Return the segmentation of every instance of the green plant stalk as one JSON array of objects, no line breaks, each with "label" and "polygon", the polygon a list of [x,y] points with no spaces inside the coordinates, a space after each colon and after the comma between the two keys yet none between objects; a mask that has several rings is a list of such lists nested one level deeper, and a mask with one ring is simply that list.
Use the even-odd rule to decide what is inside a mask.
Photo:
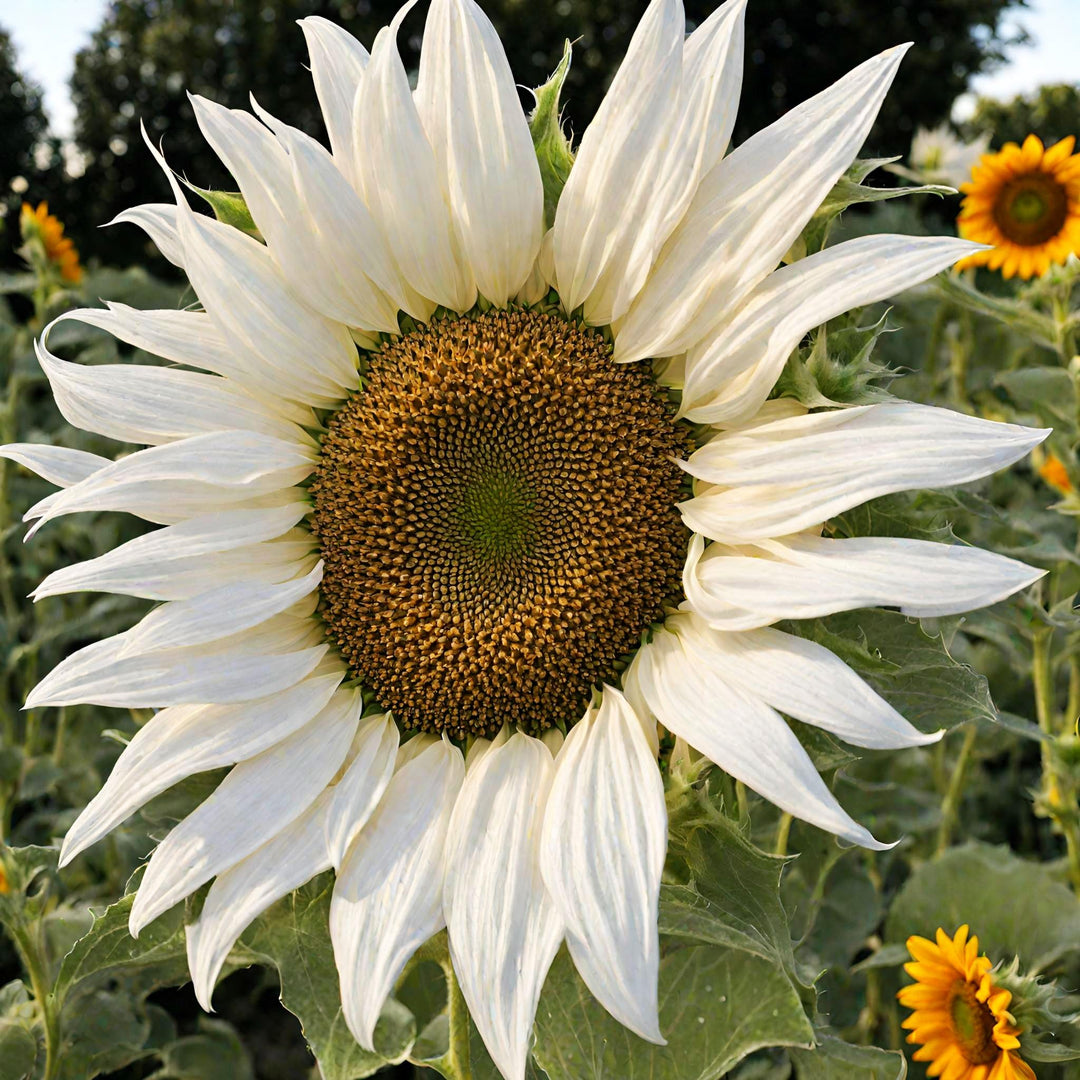
[{"label": "green plant stalk", "polygon": [[[1070,878],[1074,890],[1080,895],[1080,835],[1078,831],[1076,814],[1058,814],[1056,810],[1062,789],[1071,790],[1067,778],[1059,776],[1049,741],[1043,741],[1041,749],[1044,790],[1053,796],[1047,800],[1048,813],[1065,838]],[[1040,627],[1035,633],[1033,639],[1032,675],[1037,719],[1040,729],[1053,740],[1057,736],[1055,717],[1051,647],[1053,632],[1050,627]]]},{"label": "green plant stalk", "polygon": [[775,854],[780,855],[786,855],[790,830],[793,822],[793,818],[791,814],[784,812],[781,816],[777,828],[774,849]]},{"label": "green plant stalk", "polygon": [[25,926],[9,924],[8,930],[30,980],[32,993],[42,1013],[46,1058],[42,1080],[55,1080],[58,1074],[60,1033],[59,1012],[49,988],[46,965],[40,949]]},{"label": "green plant stalk", "polygon": [[1052,312],[1055,330],[1056,347],[1063,364],[1068,365],[1077,351],[1074,323],[1069,307],[1071,296],[1071,286],[1066,285],[1061,289],[1056,289],[1052,296]]},{"label": "green plant stalk", "polygon": [[938,830],[936,852],[940,856],[950,846],[952,830],[957,816],[962,796],[967,767],[974,747],[977,731],[976,725],[972,722],[967,728],[959,755],[952,771],[947,789],[941,804],[941,819]]},{"label": "green plant stalk", "polygon": [[455,975],[449,951],[447,934],[444,929],[414,953],[401,976],[403,981],[415,965],[425,961],[437,963],[443,971],[447,989],[447,1008],[449,1023],[449,1043],[447,1053],[436,1061],[424,1061],[425,1067],[437,1069],[447,1080],[472,1080],[470,1041],[470,1023],[467,1005]]}]

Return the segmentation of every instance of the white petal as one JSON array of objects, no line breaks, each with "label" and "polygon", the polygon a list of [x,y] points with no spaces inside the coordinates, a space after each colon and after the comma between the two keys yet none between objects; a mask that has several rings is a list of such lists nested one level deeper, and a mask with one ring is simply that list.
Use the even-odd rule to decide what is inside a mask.
[{"label": "white petal", "polygon": [[460,751],[446,741],[422,744],[424,749],[396,772],[374,814],[349,851],[336,881],[330,912],[330,929],[340,981],[343,1013],[350,1031],[361,1045],[370,1051],[376,1022],[385,1001],[411,954],[444,925],[442,893],[445,841],[450,814],[464,778],[464,764]]},{"label": "white petal", "polygon": [[289,286],[313,308],[335,320],[366,329],[395,333],[399,330],[396,313],[400,304],[392,302],[364,271],[376,267],[385,281],[399,284],[382,236],[356,192],[338,171],[328,153],[316,141],[262,113],[278,134],[278,138],[253,116],[192,95],[191,102],[205,137],[236,179],[273,256]]},{"label": "white petal", "polygon": [[475,766],[470,766],[450,823],[447,851],[444,902],[452,963],[472,1018],[492,1058],[505,1080],[524,1080],[533,1022],[542,986],[563,935],[563,924],[545,890],[539,867],[539,844],[545,804],[554,769],[550,751],[540,740],[518,733],[503,745],[492,748]]},{"label": "white petal", "polygon": [[595,997],[619,1021],[644,1039],[663,1045],[658,1018],[658,898],[667,840],[667,820],[662,778],[639,718],[619,691],[605,685],[601,707],[572,728],[560,753],[546,809],[541,842],[541,868],[546,886],[566,926],[567,944],[577,969]]},{"label": "white petal", "polygon": [[769,275],[749,296],[735,314],[687,355],[682,413],[695,423],[720,423],[754,415],[767,398],[792,350],[809,330],[848,310],[895,294],[941,271],[978,248],[968,241],[951,237],[916,237],[897,235],[873,235],[852,240],[811,255]]},{"label": "white petal", "polygon": [[352,842],[374,812],[393,774],[399,742],[398,727],[388,712],[362,719],[351,751],[352,757],[343,776],[333,788],[333,797],[326,816],[324,841],[331,864],[339,869]]},{"label": "white petal", "polygon": [[902,490],[951,486],[981,478],[1021,458],[1047,437],[1049,431],[984,420],[943,409],[908,403],[885,403],[782,419],[751,428],[720,434],[681,463],[688,472],[718,487],[679,505],[690,530],[719,540],[738,543],[798,532],[870,499]]},{"label": "white petal", "polygon": [[894,749],[936,742],[942,733],[924,734],[917,730],[830,650],[820,644],[772,629],[761,629],[732,633],[711,629],[695,616],[690,618],[695,630],[685,640],[721,679],[788,715],[831,732],[854,745],[877,749]]},{"label": "white petal", "polygon": [[60,493],[40,520],[39,525],[58,516],[87,510],[131,512],[155,520],[175,520],[249,497],[273,493],[301,482],[313,469],[314,450],[254,432],[230,431],[210,433],[143,450],[121,458]]},{"label": "white petal", "polygon": [[847,815],[819,776],[804,748],[778,713],[757,696],[745,693],[722,678],[713,666],[707,642],[695,638],[695,624],[682,615],[675,617],[640,652],[639,684],[652,711],[662,724],[748,787],[791,814],[850,841],[875,850],[887,848]]},{"label": "white petal", "polygon": [[529,275],[543,235],[543,190],[535,151],[509,63],[494,27],[473,0],[432,0],[426,24],[415,97],[417,110],[437,160],[448,182],[450,201],[466,258],[472,267],[480,293],[499,307],[516,294]]},{"label": "white petal", "polygon": [[235,763],[259,754],[304,726],[326,706],[341,680],[341,675],[314,675],[281,692],[236,705],[181,705],[161,710],[137,732],[117,761],[106,783],[81,813],[65,835],[59,865],[63,866],[118,825],[146,802],[188,776]]},{"label": "white petal", "polygon": [[720,162],[701,183],[686,214],[662,252],[650,278],[621,325],[615,344],[615,358],[623,361],[681,353],[706,336],[781,259],[816,208],[853,159],[866,136],[907,47],[887,51],[860,66],[825,91],[794,108],[774,124],[753,136]]},{"label": "white petal", "polygon": [[251,854],[217,876],[207,895],[198,920],[186,926],[186,942],[189,968],[197,999],[205,1011],[212,1011],[211,1000],[214,986],[231,949],[245,928],[268,907],[331,866],[321,838],[332,793],[325,791],[300,816]]},{"label": "white petal", "polygon": [[[346,183],[321,145],[297,129],[279,125],[274,129],[288,151],[295,185],[305,210],[336,276],[347,296],[353,298],[352,318],[347,303],[342,303],[343,318],[351,325],[382,329],[395,334],[400,330],[396,317],[398,308],[409,308],[409,299],[387,241],[359,195]],[[357,306],[361,294],[371,313],[366,313]],[[386,328],[375,320],[388,314]]]},{"label": "white petal", "polygon": [[614,275],[618,284],[628,277],[640,285],[666,235],[659,234],[667,210],[663,182],[670,172],[684,173],[688,148],[675,141],[679,120],[685,19],[681,0],[652,0],[635,32],[626,55],[596,115],[585,132],[557,208],[553,232],[553,253],[560,298],[569,312],[584,304],[589,321],[611,321],[613,296],[608,296],[602,311],[591,302],[594,293],[607,291],[607,277]]},{"label": "white petal", "polygon": [[718,163],[727,149],[737,114],[743,70],[744,28],[746,0],[727,0],[687,37],[684,47],[683,73],[684,91],[684,111],[693,118],[692,133],[702,141],[699,174],[704,176]]},{"label": "white petal", "polygon": [[160,708],[171,705],[201,703],[227,704],[248,701],[257,696],[282,691],[308,676],[325,656],[328,646],[320,644],[290,652],[248,655],[223,648],[215,656],[194,648],[166,650],[128,658],[118,657],[124,643],[124,634],[91,644],[65,658],[28,694],[25,709],[88,703],[121,708]]},{"label": "white petal", "polygon": [[431,146],[421,124],[395,39],[401,22],[413,4],[409,2],[399,11],[389,27],[382,28],[375,40],[370,63],[357,98],[355,141],[356,165],[366,203],[383,228],[399,268],[409,285],[428,300],[459,312],[467,311],[476,299],[476,283],[465,259],[453,226],[447,193]]},{"label": "white petal", "polygon": [[737,630],[763,626],[784,619],[807,619],[846,610],[875,606],[898,607],[904,614],[922,617],[955,614],[991,605],[1038,580],[1045,572],[982,549],[901,538],[829,539],[801,534],[781,541],[763,541],[758,548],[742,551],[713,544],[702,553],[701,537],[695,537],[684,573],[684,587],[692,608],[717,629]]},{"label": "white petal", "polygon": [[184,246],[187,272],[193,288],[231,350],[245,353],[245,362],[279,384],[280,393],[301,403],[328,407],[339,403],[344,390],[355,388],[357,352],[346,327],[317,313],[292,294],[266,247],[238,229],[190,210],[177,182],[158,150],[147,140],[147,145],[166,174],[178,205],[178,231]]},{"label": "white petal", "polygon": [[[46,577],[33,593],[35,599],[77,591],[103,591],[158,600],[183,599],[203,592],[215,583],[238,580],[282,581],[310,568],[302,563],[316,543],[310,536],[300,549],[285,543],[274,545],[261,543],[284,534],[306,515],[308,507],[301,502],[270,509],[226,511],[202,516],[142,535],[96,558],[61,568]],[[270,558],[280,548],[282,558]]]},{"label": "white petal", "polygon": [[220,377],[162,367],[129,364],[87,365],[62,361],[48,351],[45,344],[51,327],[72,315],[63,315],[48,326],[35,345],[37,358],[50,383],[59,412],[73,425],[120,441],[155,445],[206,432],[239,429],[257,431],[291,441],[311,443],[311,438],[291,422],[279,416],[227,380]]},{"label": "white petal", "polygon": [[131,910],[129,928],[133,935],[206,881],[250,855],[308,808],[329,782],[345,756],[357,726],[362,700],[358,691],[338,690],[327,706],[308,724],[270,749],[235,766],[210,797],[178,824],[157,847],[149,862]]},{"label": "white petal", "polygon": [[80,482],[113,463],[109,459],[87,452],[49,444],[27,443],[13,443],[0,446],[0,458],[8,459],[34,472],[50,483],[66,488]]},{"label": "white petal", "polygon": [[336,163],[347,177],[354,179],[350,174],[353,164],[353,113],[355,100],[369,57],[363,45],[341,27],[323,17],[311,16],[298,21],[308,45],[312,75]]},{"label": "white petal", "polygon": [[119,656],[130,657],[166,649],[206,644],[250,628],[282,612],[317,588],[322,578],[323,565],[321,561],[308,574],[281,584],[239,582],[209,591],[193,598],[165,604],[153,610],[125,635],[125,644]]},{"label": "white petal", "polygon": [[126,222],[135,224],[142,228],[157,247],[164,258],[181,269],[185,268],[183,246],[177,231],[177,207],[173,204],[159,204],[155,203],[136,206],[121,212],[108,225]]}]

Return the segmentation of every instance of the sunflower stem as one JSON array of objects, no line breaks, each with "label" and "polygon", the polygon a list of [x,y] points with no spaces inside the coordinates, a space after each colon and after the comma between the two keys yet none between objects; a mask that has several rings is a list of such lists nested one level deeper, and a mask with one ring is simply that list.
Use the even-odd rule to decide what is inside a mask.
[{"label": "sunflower stem", "polygon": [[793,819],[792,815],[785,812],[781,816],[778,824],[775,841],[774,850],[775,854],[780,855],[786,855],[790,830],[792,825]]},{"label": "sunflower stem", "polygon": [[962,795],[966,771],[974,745],[977,729],[973,723],[968,725],[959,755],[951,773],[950,780],[941,805],[941,818],[937,839],[936,853],[941,856],[950,845],[952,831],[957,815]]},{"label": "sunflower stem", "polygon": [[1041,743],[1041,754],[1045,810],[1065,838],[1070,880],[1075,892],[1080,893],[1080,832],[1075,794],[1070,777],[1060,774],[1054,751],[1054,744],[1059,734],[1056,730],[1054,693],[1051,650],[1053,631],[1048,627],[1040,627],[1033,636],[1032,676],[1035,696],[1036,715],[1040,728],[1049,738]]},{"label": "sunflower stem", "polygon": [[59,1052],[60,1032],[58,1010],[49,986],[46,964],[39,941],[35,941],[32,929],[25,925],[12,925],[7,927],[29,977],[33,996],[42,1014],[46,1057],[41,1080],[55,1080],[60,1065]]},{"label": "sunflower stem", "polygon": [[424,1066],[438,1070],[447,1080],[472,1080],[470,1041],[470,1023],[468,1009],[455,974],[449,952],[447,932],[443,930],[415,952],[401,979],[406,977],[413,966],[424,961],[436,962],[443,971],[446,984],[449,1038],[447,1052],[436,1061],[424,1061]]},{"label": "sunflower stem", "polygon": [[449,1049],[445,1059],[454,1080],[472,1080],[469,1021],[468,1009],[448,955],[444,970],[447,982],[449,1021]]}]

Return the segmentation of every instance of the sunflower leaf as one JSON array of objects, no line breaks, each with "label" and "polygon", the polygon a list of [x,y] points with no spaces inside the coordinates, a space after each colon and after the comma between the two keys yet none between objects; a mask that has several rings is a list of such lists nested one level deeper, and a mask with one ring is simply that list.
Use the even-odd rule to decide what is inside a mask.
[{"label": "sunflower leaf", "polygon": [[641,1040],[617,1022],[591,996],[564,949],[558,954],[547,980],[537,1014],[534,1056],[551,1080],[706,1080],[714,1080],[756,1049],[777,1046],[811,1046],[814,1035],[798,994],[784,971],[778,965],[743,950],[711,945],[683,945],[667,940],[660,964],[660,1026],[669,1044],[660,1047]]},{"label": "sunflower leaf", "polygon": [[824,645],[842,658],[905,717],[924,732],[953,728],[966,721],[995,721],[997,713],[990,696],[986,678],[950,655],[947,640],[948,619],[916,621],[894,612],[861,609],[820,619],[784,624],[784,630]]},{"label": "sunflower leaf", "polygon": [[800,1080],[902,1080],[907,1074],[907,1065],[903,1054],[870,1046],[856,1046],[830,1035],[825,1035],[819,1044],[811,1050],[793,1048],[790,1052]]},{"label": "sunflower leaf", "polygon": [[275,967],[280,979],[282,1004],[300,1020],[305,1037],[318,1062],[320,1075],[326,1080],[350,1080],[370,1076],[388,1064],[404,1061],[416,1038],[416,1022],[411,1012],[393,998],[387,1002],[376,1028],[374,1039],[378,1052],[369,1052],[356,1043],[347,1027],[342,1013],[338,978],[329,931],[329,909],[334,877],[326,872],[268,909],[248,928],[229,960],[234,963],[262,963]]},{"label": "sunflower leaf", "polygon": [[660,933],[689,942],[734,947],[770,961],[794,977],[796,968],[788,921],[779,897],[780,875],[788,859],[762,852],[745,837],[738,826],[715,808],[703,788],[669,791],[669,847],[660,907]]},{"label": "sunflower leaf", "polygon": [[1080,949],[1080,901],[1067,887],[1055,879],[1049,867],[1017,857],[1006,848],[972,843],[952,849],[918,868],[897,895],[886,923],[885,941],[900,943],[913,934],[930,937],[939,926],[950,933],[977,916],[980,947],[992,960],[1007,960],[1016,955],[1029,975],[1046,971],[1068,954]]}]

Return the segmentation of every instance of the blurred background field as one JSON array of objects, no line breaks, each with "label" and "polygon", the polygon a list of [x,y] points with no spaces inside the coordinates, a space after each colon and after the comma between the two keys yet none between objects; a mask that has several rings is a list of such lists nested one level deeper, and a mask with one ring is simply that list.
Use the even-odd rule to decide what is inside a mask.
[{"label": "blurred background field", "polygon": [[[956,536],[1052,569],[1044,592],[930,629],[949,650],[950,667],[925,658],[898,616],[871,614],[886,656],[864,657],[869,672],[886,662],[932,688],[942,725],[957,728],[936,748],[857,759],[834,745],[816,748],[846,807],[875,830],[909,838],[894,854],[844,854],[809,827],[787,828],[763,803],[753,805],[754,840],[802,854],[783,887],[801,964],[823,972],[821,1007],[834,1031],[856,1045],[900,1046],[894,948],[926,900],[928,866],[991,947],[1030,947],[1066,990],[1080,985],[1080,911],[1070,890],[1069,828],[1077,835],[1080,744],[1067,730],[1080,704],[1080,624],[1072,610],[1080,574],[1076,552],[1078,373],[1067,366],[1076,346],[1077,267],[1072,268],[1022,289],[984,271],[952,294],[929,288],[897,299],[883,324],[884,305],[839,322],[801,348],[786,375],[791,391],[845,403],[871,399],[884,374],[904,374],[890,389],[905,397],[1058,429],[1050,448],[1060,473],[1035,460],[973,492],[887,503],[836,525],[853,535],[903,522],[901,535]],[[323,139],[297,17],[322,13],[369,43],[397,6],[378,0],[0,0],[0,383],[0,443],[49,441],[113,457],[117,444],[74,430],[60,417],[34,356],[32,340],[50,314],[106,298],[145,308],[183,307],[194,298],[176,271],[134,226],[100,227],[130,205],[168,199],[165,180],[140,141],[139,122],[165,144],[172,166],[202,188],[234,187],[198,132],[186,95],[197,92],[242,109],[250,91],[269,111]],[[1035,132],[1048,144],[1080,131],[1080,0],[751,0],[747,20],[746,75],[735,139],[738,143],[875,52],[907,39],[915,42],[862,156],[906,158],[916,130],[949,123],[957,137],[997,147]],[[21,513],[53,488],[13,464],[0,462],[0,839],[13,847],[48,846],[84,806],[143,717],[90,707],[20,713],[21,703],[37,678],[73,649],[130,625],[147,607],[144,601],[75,593],[31,605],[23,598],[52,570],[111,548],[144,527],[116,514],[63,518],[24,546]],[[77,995],[66,1021],[82,1056],[66,1077],[296,1080],[315,1066],[296,1018],[278,1003],[278,978],[270,966],[237,969],[217,991],[218,1018],[202,1016],[179,963],[113,970]],[[486,4],[522,86],[542,84],[571,38],[575,57],[564,95],[568,127],[580,134],[595,110],[645,4],[628,0],[494,0]],[[100,907],[118,897],[158,836],[211,789],[217,773],[164,795],[57,878],[43,853],[48,896],[32,914],[47,980]],[[869,232],[952,233],[960,199],[923,196],[850,208],[829,240]],[[47,291],[20,251],[20,206],[47,202],[80,253],[81,279],[53,278]],[[0,934],[0,1080],[19,1080],[15,1019],[29,1010],[18,953]],[[50,339],[55,351],[85,363],[148,361],[92,328],[65,322]],[[768,1051],[748,1059],[735,1073],[742,1080],[837,1077]],[[416,66],[422,16],[408,20],[401,43],[407,66]],[[1040,1080],[1080,1080],[1080,1067],[1065,1061],[1036,1067]],[[691,26],[712,11],[712,0],[688,0]],[[1049,679],[1050,718],[1032,676]],[[887,186],[901,181],[880,169],[866,183]],[[35,43],[33,63],[17,46],[32,37]],[[48,95],[32,68],[50,71]],[[69,69],[70,97],[54,75]],[[1022,899],[1029,925],[1014,926]],[[404,1064],[382,1075],[414,1077]],[[864,962],[891,955],[893,968]]]},{"label": "blurred background field", "polygon": [[[161,272],[167,267],[134,228],[98,229],[131,203],[166,197],[165,182],[141,144],[138,124],[144,120],[153,139],[164,137],[173,166],[202,187],[227,186],[222,168],[199,135],[186,94],[201,93],[234,108],[247,108],[249,91],[271,112],[314,135],[322,136],[297,18],[316,13],[333,19],[369,44],[398,7],[389,0],[4,0],[0,15],[0,193],[9,213],[24,199],[49,201],[86,259],[120,266],[139,261]],[[748,7],[745,80],[735,139],[741,141],[872,54],[903,41],[915,42],[867,145],[868,157],[905,153],[917,127],[931,128],[955,114],[964,117],[965,134],[990,131],[996,143],[1035,130],[1051,141],[1074,130],[1078,103],[1075,70],[1070,84],[1039,93],[1039,84],[1065,80],[1080,51],[1080,10],[1072,0],[893,0],[753,0]],[[485,6],[506,45],[513,70],[522,86],[539,86],[556,66],[567,37],[576,43],[564,97],[569,126],[580,133],[593,114],[645,5],[638,0],[495,0]],[[401,43],[407,67],[416,64],[423,17],[416,13],[405,22]],[[689,0],[685,7],[690,26],[701,22],[716,5],[710,0]],[[1026,91],[1021,102],[994,103],[995,88]]]}]

